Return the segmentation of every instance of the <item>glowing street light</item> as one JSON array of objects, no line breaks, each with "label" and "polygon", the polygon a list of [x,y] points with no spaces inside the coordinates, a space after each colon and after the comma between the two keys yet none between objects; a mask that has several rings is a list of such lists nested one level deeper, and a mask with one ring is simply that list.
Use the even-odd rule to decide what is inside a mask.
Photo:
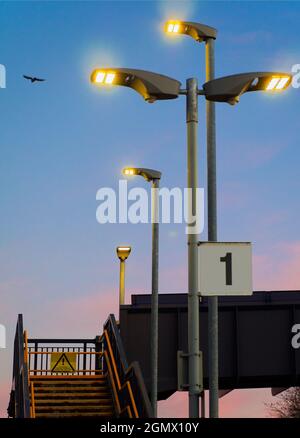
[{"label": "glowing street light", "polygon": [[289,85],[291,78],[286,76],[280,77],[282,76],[273,76],[266,88],[267,91],[281,91],[285,89]]},{"label": "glowing street light", "polygon": [[205,41],[210,38],[215,39],[217,34],[216,29],[206,25],[198,23],[192,22],[182,21],[170,20],[165,23],[164,29],[167,34],[181,34],[190,36],[194,39],[199,42]]},{"label": "glowing street light", "polygon": [[131,168],[127,167],[122,170],[122,173],[126,176],[132,176],[137,175],[141,176],[147,181],[155,182],[157,180],[159,181],[161,177],[161,172],[156,170],[145,168]]},{"label": "glowing street light", "polygon": [[292,80],[292,76],[286,73],[270,72],[255,72],[251,73],[245,73],[233,75],[215,79],[211,81],[207,82],[203,85],[204,94],[207,100],[218,102],[226,102],[232,105],[234,105],[239,102],[240,96],[247,92],[257,91],[274,92],[280,92],[288,88]]},{"label": "glowing street light", "polygon": [[125,262],[129,256],[131,252],[131,247],[129,246],[118,246],[116,249],[117,255],[120,261],[120,267],[119,288],[119,310],[121,305],[125,304]]},{"label": "glowing street light", "polygon": [[95,75],[94,82],[95,80],[95,83],[112,85],[111,84],[113,83],[115,76],[115,72],[110,72],[98,71]]},{"label": "glowing street light", "polygon": [[138,92],[147,102],[152,103],[158,100],[174,99],[178,97],[180,86],[180,82],[167,76],[147,71],[134,69],[120,68],[97,69],[92,72],[91,77],[91,82],[97,85],[119,85],[129,87]]},{"label": "glowing street light", "polygon": [[151,364],[150,368],[151,372],[151,389],[150,393],[152,406],[154,411],[154,416],[156,416],[157,406],[157,393],[158,371],[158,301],[159,279],[159,192],[159,185],[161,177],[161,172],[156,170],[144,168],[124,168],[122,172],[126,176],[138,175],[143,177],[146,181],[151,182],[152,188],[151,190],[152,196],[152,272],[151,309],[151,355]]}]

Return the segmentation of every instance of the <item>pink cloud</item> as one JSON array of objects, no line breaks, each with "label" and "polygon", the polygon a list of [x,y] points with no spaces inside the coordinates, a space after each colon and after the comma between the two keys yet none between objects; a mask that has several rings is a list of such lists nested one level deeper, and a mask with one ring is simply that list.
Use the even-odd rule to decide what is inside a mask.
[{"label": "pink cloud", "polygon": [[254,289],[279,290],[300,290],[300,276],[299,272],[300,262],[300,242],[287,243],[282,242],[273,246],[268,253],[258,255],[254,255]]},{"label": "pink cloud", "polygon": [[57,299],[47,302],[40,306],[38,311],[35,316],[34,321],[26,319],[26,315],[24,315],[24,325],[28,330],[29,336],[50,337],[64,337],[77,338],[92,337],[102,333],[102,327],[108,316],[111,312],[118,318],[118,291],[115,290],[104,293],[96,293],[83,295],[79,297],[72,297]]},{"label": "pink cloud", "polygon": [[7,410],[9,398],[10,391],[11,385],[9,382],[5,382],[0,384],[0,418],[5,417],[7,417]]},{"label": "pink cloud", "polygon": [[[251,389],[247,390],[235,390],[220,399],[219,408],[219,415],[223,418],[262,418],[270,416],[268,405],[272,402],[274,402],[270,389]],[[158,411],[161,418],[167,417],[182,418],[188,417],[188,392],[177,392],[168,399],[164,401],[160,401]],[[207,390],[205,394],[206,417],[209,417],[209,395]]]}]

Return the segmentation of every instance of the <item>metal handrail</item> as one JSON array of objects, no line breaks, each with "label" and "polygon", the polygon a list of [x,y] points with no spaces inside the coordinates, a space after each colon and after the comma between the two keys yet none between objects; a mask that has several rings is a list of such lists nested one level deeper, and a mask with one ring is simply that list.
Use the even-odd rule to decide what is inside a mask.
[{"label": "metal handrail", "polygon": [[10,417],[25,418],[30,418],[30,400],[29,389],[28,374],[27,359],[25,351],[25,345],[27,337],[23,330],[23,318],[21,314],[19,314],[16,328],[16,332],[14,342],[13,376],[13,380],[8,409],[8,414]]},{"label": "metal handrail", "polygon": [[108,369],[108,375],[109,375],[113,393],[113,399],[116,406],[118,416],[120,415],[121,411],[119,396],[118,392],[116,388],[115,381],[112,370],[110,362],[108,355],[109,354],[105,351],[104,353],[106,362]]},{"label": "metal handrail", "polygon": [[114,315],[110,315],[104,326],[104,331],[101,339],[104,345],[108,350],[113,360],[115,374],[117,379],[120,383],[119,390],[119,398],[126,411],[126,404],[132,407],[134,418],[149,418],[153,416],[151,406],[138,362],[133,362],[128,368],[128,366],[121,338],[118,327],[116,323]]},{"label": "metal handrail", "polygon": [[[110,370],[109,375],[112,386],[113,387],[114,397],[116,401],[118,413],[119,416],[128,407],[131,415],[130,418],[132,418],[132,414],[131,412],[130,405],[125,406],[121,411],[120,404],[120,396],[125,388],[127,388],[129,394],[131,405],[134,411],[135,419],[139,417],[130,383],[131,382],[125,381],[123,385],[121,385],[120,377],[117,368],[115,359],[113,354],[110,340],[108,334],[105,329],[103,334],[105,338],[108,348],[109,354],[105,350],[105,357],[107,365],[110,366]],[[112,361],[113,373],[111,368],[110,361]],[[117,384],[117,389],[115,388]]]},{"label": "metal handrail", "polygon": [[[81,378],[103,375],[108,377],[111,388],[117,416],[121,417],[126,416],[130,418],[151,417],[152,413],[150,404],[140,369],[136,362],[128,366],[119,331],[114,316],[110,315],[104,327],[103,335],[92,340],[56,339],[28,339],[27,332],[23,332],[23,317],[19,314],[16,332],[14,348],[14,360],[13,383],[9,406],[9,416],[20,418],[35,418],[34,382],[44,377],[62,378],[66,375]],[[48,356],[54,353],[65,353],[74,353],[78,356],[77,369],[72,372],[53,371],[48,369],[49,363]],[[84,345],[76,347],[64,346],[60,347],[53,344]],[[45,346],[40,344],[52,344],[51,346]],[[89,361],[90,369],[86,368]],[[96,369],[92,369],[93,363]],[[88,346],[93,343],[92,347]],[[46,369],[42,366],[45,364]],[[87,351],[89,349],[94,351]]]},{"label": "metal handrail", "polygon": [[31,412],[30,410],[31,414],[31,418],[35,418],[35,403],[34,386],[34,382],[31,381],[30,384],[31,401]]}]

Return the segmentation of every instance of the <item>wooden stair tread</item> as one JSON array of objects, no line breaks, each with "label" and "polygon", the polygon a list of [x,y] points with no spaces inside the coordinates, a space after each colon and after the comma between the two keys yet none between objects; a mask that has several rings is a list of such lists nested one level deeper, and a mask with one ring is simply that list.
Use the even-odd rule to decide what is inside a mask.
[{"label": "wooden stair tread", "polygon": [[91,388],[90,390],[87,388],[77,387],[77,386],[72,389],[72,388],[65,387],[59,388],[35,388],[35,394],[43,394],[47,393],[52,394],[56,394],[54,393],[60,394],[65,392],[67,394],[72,394],[78,392],[82,394],[86,393],[87,394],[96,392],[98,394],[102,393],[109,392],[109,388],[107,387],[98,390],[95,388]]},{"label": "wooden stair tread", "polygon": [[47,398],[52,399],[56,398],[57,399],[67,398],[71,396],[74,397],[82,398],[86,397],[93,398],[103,398],[107,397],[111,398],[111,395],[109,390],[105,390],[107,391],[91,392],[54,392],[54,391],[42,393],[38,392],[39,393],[35,393],[35,400],[42,400]]},{"label": "wooden stair tread", "polygon": [[79,411],[91,411],[100,412],[109,409],[107,408],[113,405],[108,406],[88,405],[83,405],[63,406],[56,406],[58,405],[52,406],[42,406],[37,405],[35,408],[36,412],[47,411],[72,411],[70,412]]},{"label": "wooden stair tread", "polygon": [[73,413],[65,413],[61,414],[57,413],[36,413],[36,418],[53,418],[72,417],[93,417],[97,418],[98,417],[104,417],[111,418],[115,417],[113,411],[108,410],[110,411],[104,411],[100,413]]},{"label": "wooden stair tread", "polygon": [[82,399],[66,399],[56,400],[58,399],[53,400],[49,399],[41,400],[35,400],[35,406],[38,406],[46,404],[55,405],[59,406],[63,403],[71,406],[77,403],[80,404],[88,404],[86,405],[92,404],[96,404],[98,407],[100,402],[101,406],[104,404],[112,404],[112,402],[110,398],[103,399],[96,398],[94,399],[84,398]]},{"label": "wooden stair tread", "polygon": [[34,381],[33,384],[35,387],[46,386],[63,386],[61,385],[70,386],[100,386],[100,387],[107,384],[107,379],[100,380],[94,381],[78,381],[74,380],[68,381],[70,380],[50,381]]}]

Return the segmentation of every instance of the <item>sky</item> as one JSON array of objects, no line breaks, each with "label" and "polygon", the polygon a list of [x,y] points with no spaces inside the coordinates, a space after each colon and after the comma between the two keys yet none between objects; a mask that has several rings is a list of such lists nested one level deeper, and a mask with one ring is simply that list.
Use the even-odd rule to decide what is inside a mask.
[{"label": "sky", "polygon": [[[253,71],[291,71],[293,65],[300,64],[300,1],[123,1],[0,1],[0,63],[6,67],[6,89],[0,89],[0,228],[0,323],[7,327],[7,348],[0,351],[0,415],[5,416],[12,375],[12,344],[18,312],[24,314],[24,324],[31,337],[93,337],[101,331],[107,315],[117,311],[118,293],[118,263],[114,248],[119,244],[132,244],[132,253],[127,264],[126,301],[130,302],[130,293],[149,293],[151,282],[151,228],[149,224],[100,224],[96,221],[97,191],[104,186],[117,189],[123,165],[132,165],[162,170],[162,184],[166,187],[184,187],[186,183],[185,97],[148,105],[137,93],[122,87],[102,91],[89,83],[90,72],[97,67],[128,67],[149,70],[174,77],[184,85],[187,78],[198,77],[200,87],[205,81],[204,47],[185,37],[172,39],[163,34],[162,23],[170,18],[206,23],[218,29],[216,48],[216,76]],[[292,88],[285,93],[273,97],[264,93],[250,93],[242,97],[238,105],[217,104],[218,240],[223,241],[252,241],[254,253],[254,285],[256,290],[299,289],[300,239],[298,221],[300,210],[298,194],[300,190],[299,105],[300,89]],[[186,239],[183,225],[169,224],[160,228],[160,293],[187,292]],[[221,400],[221,416],[251,417],[268,415],[265,404],[271,400],[269,390],[233,391]],[[199,186],[206,188],[205,117],[205,101],[199,100]],[[177,394],[159,405],[160,416],[183,416],[187,414],[186,394]],[[32,84],[23,78],[23,74],[46,78],[45,82]],[[130,187],[148,187],[146,182],[133,180],[128,183]],[[206,228],[200,239],[207,239]]]}]

